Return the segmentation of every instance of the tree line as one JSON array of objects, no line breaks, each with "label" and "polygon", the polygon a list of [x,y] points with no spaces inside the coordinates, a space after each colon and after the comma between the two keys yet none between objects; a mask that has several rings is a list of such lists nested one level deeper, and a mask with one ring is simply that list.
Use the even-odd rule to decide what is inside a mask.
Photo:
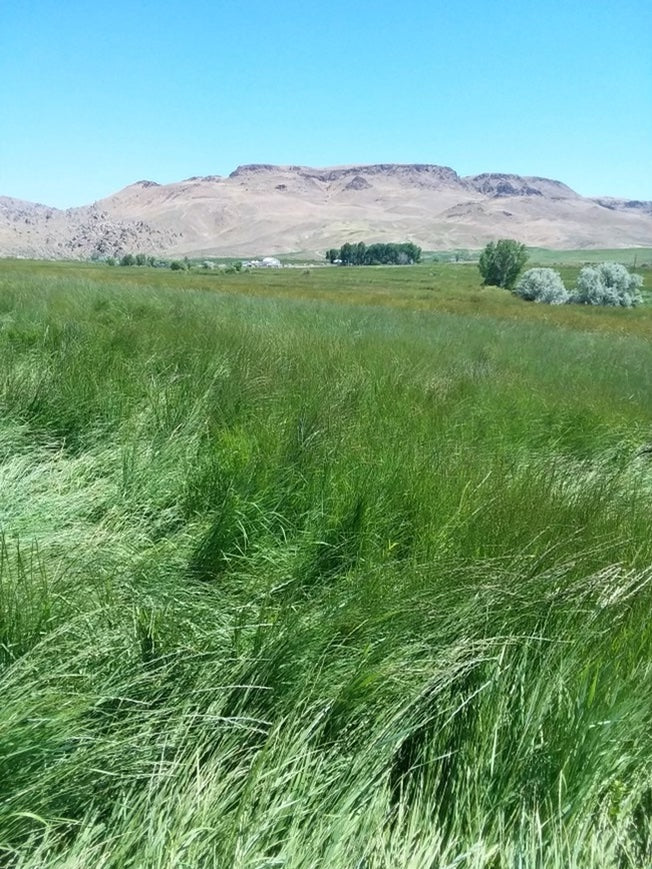
[{"label": "tree line", "polygon": [[326,251],[326,260],[331,263],[346,265],[383,265],[387,264],[406,265],[420,262],[422,252],[420,247],[412,243],[377,243],[366,245],[363,241],[356,244],[345,243],[339,249],[333,248]]}]

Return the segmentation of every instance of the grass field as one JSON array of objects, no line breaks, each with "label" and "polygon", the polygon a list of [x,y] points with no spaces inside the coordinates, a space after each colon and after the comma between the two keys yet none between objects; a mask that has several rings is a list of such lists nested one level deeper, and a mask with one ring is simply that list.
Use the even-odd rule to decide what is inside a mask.
[{"label": "grass field", "polygon": [[482,286],[475,266],[427,264],[415,268],[299,269],[225,275],[0,260],[0,864],[18,869],[185,867],[394,869],[646,867],[652,865],[652,533],[652,306],[623,310],[539,306]]},{"label": "grass field", "polygon": [[631,268],[652,266],[652,248],[623,248],[589,250],[585,249],[563,251],[540,248],[528,248],[529,258],[538,265],[547,266],[565,265],[578,266],[609,261],[620,263]]},{"label": "grass field", "polygon": [[[531,263],[541,266],[556,266],[560,265],[577,266],[608,261],[618,262],[629,267],[652,267],[652,247],[558,250],[546,248],[530,247],[528,253]],[[444,263],[457,261],[461,263],[469,261],[477,262],[482,249],[466,249],[431,251],[423,251],[423,263],[439,262]],[[300,264],[310,260],[310,255],[302,252],[290,252],[282,256],[283,262]],[[324,260],[312,260],[316,264],[323,264]],[[222,262],[229,261],[223,257]]]}]

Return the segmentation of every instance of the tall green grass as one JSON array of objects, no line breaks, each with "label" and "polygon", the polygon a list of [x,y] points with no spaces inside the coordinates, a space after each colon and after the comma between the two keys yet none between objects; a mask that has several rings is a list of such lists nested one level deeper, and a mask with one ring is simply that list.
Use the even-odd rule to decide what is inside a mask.
[{"label": "tall green grass", "polygon": [[[526,867],[641,867],[652,863],[652,709],[650,603],[652,468],[647,449],[652,439],[652,350],[647,339],[627,333],[626,311],[612,333],[509,316],[350,304],[308,298],[306,275],[285,275],[285,292],[239,294],[234,282],[157,280],[151,287],[110,270],[4,268],[0,290],[0,843],[3,865],[19,867]],[[380,273],[345,299],[381,289]]]}]

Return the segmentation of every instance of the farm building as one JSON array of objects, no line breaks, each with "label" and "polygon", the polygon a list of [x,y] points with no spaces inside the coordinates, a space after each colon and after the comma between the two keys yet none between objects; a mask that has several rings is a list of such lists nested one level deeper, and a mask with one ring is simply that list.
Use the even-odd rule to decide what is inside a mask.
[{"label": "farm building", "polygon": [[258,260],[243,261],[243,267],[256,268],[281,268],[282,265],[279,259],[275,257],[268,256]]}]

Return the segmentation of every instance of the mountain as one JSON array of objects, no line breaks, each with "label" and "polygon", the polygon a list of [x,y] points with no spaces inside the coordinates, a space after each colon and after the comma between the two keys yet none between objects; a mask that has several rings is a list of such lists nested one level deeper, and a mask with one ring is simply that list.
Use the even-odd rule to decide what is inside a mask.
[{"label": "mountain", "polygon": [[461,177],[453,169],[437,165],[389,163],[320,168],[258,164],[240,166],[227,177],[210,175],[164,185],[142,180],[91,205],[63,210],[0,196],[0,255],[54,258],[90,258],[141,252],[165,256],[256,255],[295,251],[313,254],[349,241],[413,241],[425,249],[478,248],[493,239],[511,236],[529,245],[563,249],[652,246],[652,202],[611,198],[584,198],[559,181],[537,177],[490,173]]}]

